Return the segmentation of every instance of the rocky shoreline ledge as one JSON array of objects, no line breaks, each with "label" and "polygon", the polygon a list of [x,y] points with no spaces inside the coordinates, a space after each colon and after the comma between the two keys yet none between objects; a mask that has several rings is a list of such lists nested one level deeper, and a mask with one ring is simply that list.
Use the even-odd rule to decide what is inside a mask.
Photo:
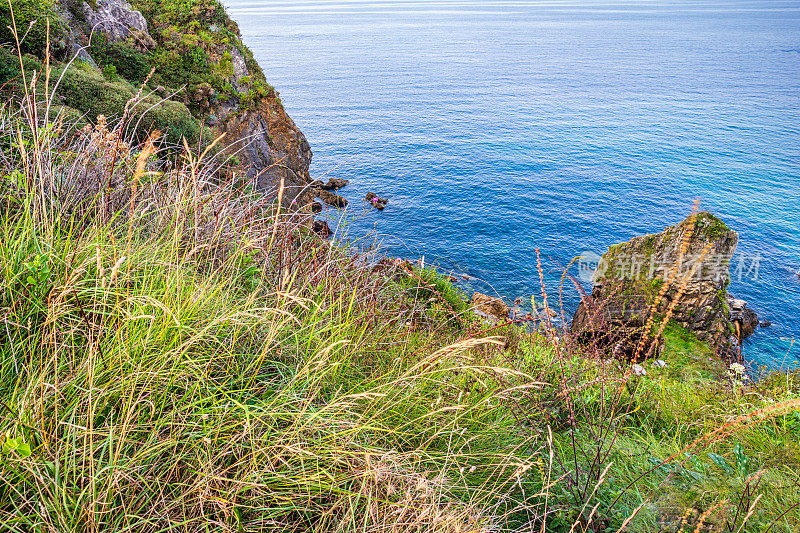
[{"label": "rocky shoreline ledge", "polygon": [[[584,295],[568,326],[570,331],[582,341],[610,351],[616,357],[634,361],[658,356],[664,348],[659,332],[668,322],[678,325],[704,342],[727,364],[743,362],[740,345],[760,327],[769,327],[769,321],[760,322],[756,313],[743,301],[727,291],[730,280],[729,267],[738,242],[738,234],[710,212],[700,212],[661,232],[636,237],[627,242],[614,245],[600,258],[592,278],[592,291]],[[470,297],[470,307],[475,314],[491,322],[500,323],[505,321],[549,323],[560,316],[556,310],[545,307],[536,308],[524,315],[518,311],[519,301],[511,305],[501,297],[475,292]],[[394,259],[410,271],[416,268],[408,260]]]}]

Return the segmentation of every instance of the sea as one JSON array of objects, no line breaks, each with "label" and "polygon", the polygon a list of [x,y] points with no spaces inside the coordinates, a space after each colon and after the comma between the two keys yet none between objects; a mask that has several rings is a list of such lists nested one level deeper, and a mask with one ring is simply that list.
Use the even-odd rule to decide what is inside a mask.
[{"label": "sea", "polygon": [[[758,329],[743,347],[748,364],[773,369],[794,367],[800,359],[800,1],[690,1],[462,0],[424,1],[404,0],[222,0],[270,81],[313,148],[312,177],[349,179],[351,184],[339,192],[351,202],[346,211],[325,213],[338,239],[363,247],[378,242],[383,252],[456,273],[457,283],[468,295],[474,290],[520,300],[522,311],[531,309],[531,295],[541,303],[539,260],[551,308],[562,302],[567,320],[579,301],[580,291],[564,272],[567,265],[583,291],[591,288],[590,267],[580,268],[582,260],[639,234],[657,232],[686,218],[695,200],[740,234],[739,244],[732,262],[730,291],[772,324]],[[370,191],[390,200],[384,212],[369,208],[362,198]]]}]

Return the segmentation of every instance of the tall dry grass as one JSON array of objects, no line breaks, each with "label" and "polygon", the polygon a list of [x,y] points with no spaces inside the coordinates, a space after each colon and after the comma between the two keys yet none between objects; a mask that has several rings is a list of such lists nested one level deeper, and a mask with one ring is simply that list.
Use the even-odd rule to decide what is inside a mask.
[{"label": "tall dry grass", "polygon": [[[7,531],[442,531],[446,532],[651,530],[655,517],[645,509],[673,485],[688,451],[730,444],[732,438],[766,438],[756,423],[775,422],[799,405],[790,397],[770,408],[741,401],[732,388],[702,409],[702,420],[684,426],[673,419],[676,412],[702,397],[708,384],[644,379],[596,347],[587,347],[547,318],[532,331],[513,323],[487,325],[467,311],[451,286],[427,270],[410,271],[389,261],[375,266],[368,255],[316,237],[298,216],[273,207],[281,191],[258,192],[204,148],[164,146],[158,131],[140,144],[126,136],[126,114],[114,120],[102,116],[86,127],[68,123],[55,104],[47,73],[27,73],[25,97],[0,107],[0,174],[2,178],[0,332],[0,523]],[[726,493],[701,510],[702,522],[726,511],[741,531],[770,497],[757,495],[748,480],[748,500],[734,511]],[[791,505],[769,515],[776,531],[793,517]],[[714,486],[709,476],[698,487]]]}]

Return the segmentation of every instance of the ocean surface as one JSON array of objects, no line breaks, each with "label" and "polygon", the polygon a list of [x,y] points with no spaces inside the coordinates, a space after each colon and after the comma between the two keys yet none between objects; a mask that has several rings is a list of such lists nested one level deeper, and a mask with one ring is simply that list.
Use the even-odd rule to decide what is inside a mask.
[{"label": "ocean surface", "polygon": [[[773,324],[759,330],[743,346],[748,362],[775,368],[800,362],[800,165],[800,4],[796,1],[608,2],[498,0],[494,1],[223,0],[249,46],[314,150],[312,173],[315,178],[341,177],[352,183],[340,193],[351,201],[338,225],[339,237],[361,242],[377,239],[387,252],[469,275],[460,282],[465,291],[495,292],[529,307],[532,293],[541,301],[535,249],[539,248],[551,301],[557,298],[562,266],[584,251],[601,254],[611,245],[682,221],[695,199],[741,234],[729,290]],[[366,210],[363,196],[371,190],[390,200],[386,211]],[[569,314],[580,298],[568,283],[562,298]]]}]

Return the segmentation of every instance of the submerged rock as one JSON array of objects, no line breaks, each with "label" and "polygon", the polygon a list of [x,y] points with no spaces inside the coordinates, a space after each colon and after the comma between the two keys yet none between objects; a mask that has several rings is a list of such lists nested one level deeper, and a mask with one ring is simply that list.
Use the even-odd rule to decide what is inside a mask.
[{"label": "submerged rock", "polygon": [[738,242],[738,235],[711,213],[701,212],[692,222],[692,217],[659,233],[635,237],[628,242],[611,246],[601,259],[594,275],[591,295],[582,301],[573,317],[572,330],[582,335],[603,339],[614,346],[625,339],[627,355],[632,356],[633,347],[637,346],[652,309],[658,324],[668,311],[671,319],[716,348],[729,344],[735,332],[734,321],[741,320],[740,331],[752,322],[750,315],[733,318],[728,306],[726,289],[729,282],[729,265]]},{"label": "submerged rock", "polygon": [[501,298],[493,297],[478,292],[474,292],[472,296],[470,304],[473,310],[494,317],[502,319],[508,318],[510,311],[509,307]]}]

